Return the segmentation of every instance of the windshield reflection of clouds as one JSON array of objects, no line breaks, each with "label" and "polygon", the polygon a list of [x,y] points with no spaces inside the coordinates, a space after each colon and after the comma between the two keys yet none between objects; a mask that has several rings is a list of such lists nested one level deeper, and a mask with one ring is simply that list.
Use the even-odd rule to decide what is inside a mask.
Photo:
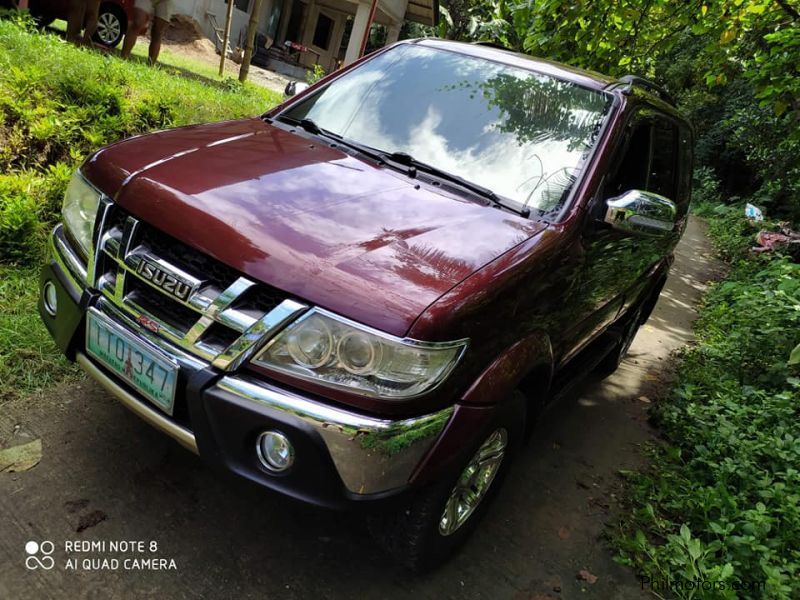
[{"label": "windshield reflection of clouds", "polygon": [[405,152],[420,160],[489,188],[500,195],[548,212],[560,207],[597,133],[609,100],[604,94],[521,69],[455,53],[416,46],[400,46],[370,61],[290,110],[289,114],[297,118],[310,117],[321,127],[380,150]]}]

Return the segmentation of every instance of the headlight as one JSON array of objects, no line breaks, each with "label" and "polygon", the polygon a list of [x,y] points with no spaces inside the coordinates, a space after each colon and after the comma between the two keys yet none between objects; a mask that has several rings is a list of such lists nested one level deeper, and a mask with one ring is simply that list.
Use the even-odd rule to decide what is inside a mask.
[{"label": "headlight", "polygon": [[313,309],[279,334],[254,360],[256,364],[332,387],[347,389],[369,396],[396,399],[408,398],[430,390],[444,380],[459,360],[467,345],[467,340],[442,343],[430,343],[398,338],[371,329],[319,309]]},{"label": "headlight", "polygon": [[100,192],[88,183],[78,170],[69,183],[64,199],[62,210],[62,220],[71,237],[77,244],[84,257],[87,257],[91,247],[94,227],[100,199]]}]

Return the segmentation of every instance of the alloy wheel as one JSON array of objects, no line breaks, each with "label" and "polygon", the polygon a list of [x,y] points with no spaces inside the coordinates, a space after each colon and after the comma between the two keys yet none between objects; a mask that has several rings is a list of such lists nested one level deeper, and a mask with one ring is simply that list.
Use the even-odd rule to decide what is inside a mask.
[{"label": "alloy wheel", "polygon": [[99,39],[106,45],[112,45],[117,42],[120,36],[122,27],[119,18],[111,12],[104,12],[99,15],[96,33]]},{"label": "alloy wheel", "polygon": [[462,473],[448,498],[439,522],[439,531],[441,535],[448,536],[456,532],[469,518],[487,494],[505,456],[508,439],[508,432],[503,428],[499,428],[489,435],[472,458]]}]

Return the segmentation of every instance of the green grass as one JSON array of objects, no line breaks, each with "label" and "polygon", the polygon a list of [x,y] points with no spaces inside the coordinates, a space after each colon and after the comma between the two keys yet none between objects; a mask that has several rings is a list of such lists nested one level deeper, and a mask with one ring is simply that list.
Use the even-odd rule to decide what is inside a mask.
[{"label": "green grass", "polygon": [[0,265],[0,405],[7,399],[26,395],[67,379],[78,378],[77,368],[57,353],[53,341],[35,313],[38,289],[38,273],[36,269],[23,269]]},{"label": "green grass", "polygon": [[[228,59],[225,64],[225,72],[221,78],[218,74],[218,65],[213,65],[206,61],[197,59],[172,51],[169,46],[162,44],[157,68],[176,75],[199,79],[206,79],[207,83],[216,84],[223,82],[232,87],[237,85],[239,65]],[[131,55],[142,64],[147,62],[149,47],[149,38],[142,36],[137,39]],[[48,28],[62,33],[66,33],[66,21],[57,20]],[[122,41],[116,48],[108,51],[111,56],[116,56],[122,47]],[[269,100],[274,102],[274,97],[269,94]],[[104,52],[97,48],[96,52]]]},{"label": "green grass", "polygon": [[280,101],[280,95],[262,87],[230,80],[216,81],[169,67],[151,68],[139,61],[123,61],[112,55],[74,47],[53,34],[28,33],[6,20],[0,23],[0,113],[3,118],[0,133],[0,172],[30,169],[42,170],[61,161],[74,166],[99,146],[124,137],[150,130],[196,123],[258,115]]},{"label": "green grass", "polygon": [[58,217],[61,198],[71,174],[93,150],[117,140],[156,129],[258,115],[280,102],[280,95],[267,89],[229,79],[221,80],[204,66],[164,53],[170,64],[155,69],[141,61],[123,61],[111,54],[73,47],[55,34],[40,34],[23,21],[0,20],[0,401],[43,389],[75,374],[75,370],[61,359],[36,313],[37,269],[43,258],[43,239]]},{"label": "green grass", "polygon": [[[652,416],[668,443],[654,450],[648,472],[629,474],[629,500],[631,511],[616,540],[623,560],[648,577],[687,584],[699,578],[713,588],[674,591],[679,598],[800,598],[800,368],[789,359],[800,340],[800,265],[776,254],[755,256],[748,252],[755,231],[748,226],[741,209],[706,211],[713,243],[733,266],[725,281],[715,285],[706,296],[696,325],[697,343],[682,355],[675,387],[667,398],[657,404]],[[764,588],[735,590],[734,586],[756,582]]]}]

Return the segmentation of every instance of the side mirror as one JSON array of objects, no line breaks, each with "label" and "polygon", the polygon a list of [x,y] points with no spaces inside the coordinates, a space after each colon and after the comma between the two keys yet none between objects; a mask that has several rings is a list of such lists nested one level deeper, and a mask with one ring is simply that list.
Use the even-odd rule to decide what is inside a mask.
[{"label": "side mirror", "polygon": [[663,196],[642,190],[631,190],[621,195],[606,201],[607,209],[604,221],[619,231],[645,235],[666,236],[672,233],[676,227],[677,211],[675,203]]}]

